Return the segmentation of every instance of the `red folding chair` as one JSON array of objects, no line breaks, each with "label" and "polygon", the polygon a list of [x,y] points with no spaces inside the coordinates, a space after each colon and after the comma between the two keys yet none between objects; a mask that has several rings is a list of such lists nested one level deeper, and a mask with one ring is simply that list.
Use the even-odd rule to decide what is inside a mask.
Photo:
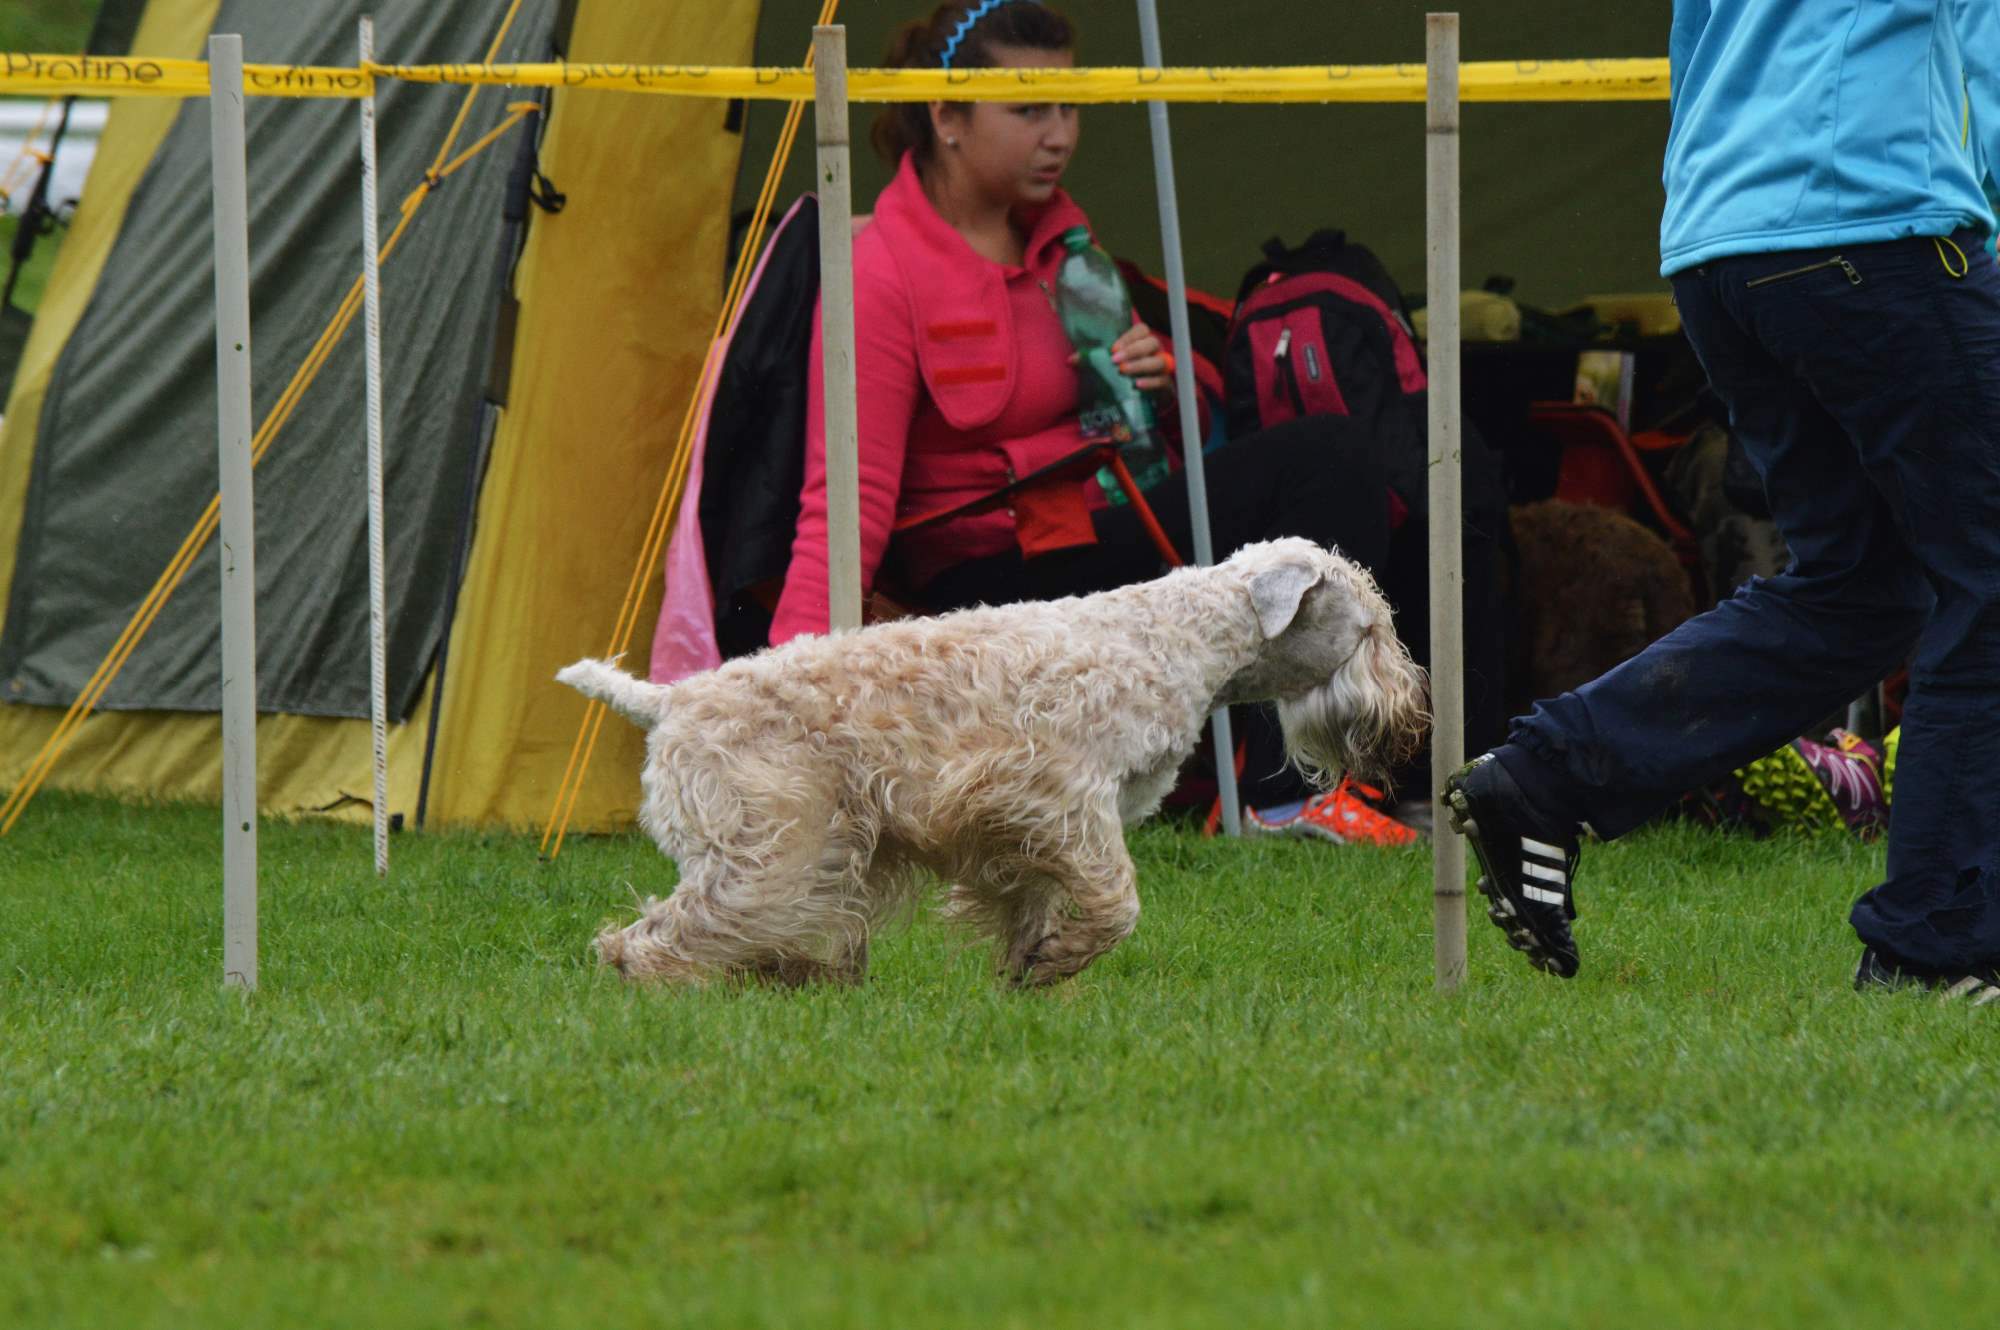
[{"label": "red folding chair", "polygon": [[[1530,403],[1529,423],[1560,450],[1555,498],[1569,502],[1594,504],[1632,515],[1649,514],[1684,566],[1697,572],[1700,568],[1699,548],[1693,533],[1674,515],[1657,488],[1634,439],[1621,428],[1614,414],[1600,406],[1558,402]],[[1678,445],[1679,440],[1668,435],[1650,435],[1660,450]]]}]

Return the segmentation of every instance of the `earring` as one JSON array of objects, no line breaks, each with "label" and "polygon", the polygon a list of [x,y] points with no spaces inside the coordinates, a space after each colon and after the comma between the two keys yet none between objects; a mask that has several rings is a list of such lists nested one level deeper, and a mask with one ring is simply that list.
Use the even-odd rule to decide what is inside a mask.
[{"label": "earring", "polygon": [[947,136],[946,140],[947,146],[954,149],[958,148],[958,140],[954,137]]}]

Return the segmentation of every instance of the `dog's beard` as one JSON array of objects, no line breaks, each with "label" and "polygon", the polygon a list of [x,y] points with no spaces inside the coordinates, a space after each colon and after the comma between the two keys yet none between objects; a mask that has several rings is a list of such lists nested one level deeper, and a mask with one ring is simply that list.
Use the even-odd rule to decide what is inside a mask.
[{"label": "dog's beard", "polygon": [[1327,682],[1300,695],[1277,699],[1278,713],[1288,760],[1311,782],[1324,789],[1348,771],[1365,776],[1384,776],[1415,753],[1428,725],[1424,675],[1391,632],[1371,628],[1346,664]]}]

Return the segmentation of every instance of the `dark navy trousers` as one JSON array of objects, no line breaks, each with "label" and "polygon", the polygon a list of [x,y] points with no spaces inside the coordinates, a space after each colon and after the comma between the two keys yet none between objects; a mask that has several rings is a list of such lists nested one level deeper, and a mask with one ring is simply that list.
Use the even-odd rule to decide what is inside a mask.
[{"label": "dark navy trousers", "polygon": [[1499,758],[1537,804],[1612,837],[1639,825],[1681,795],[1776,749],[1845,705],[1915,652],[1895,778],[1886,879],[1858,900],[1850,919],[1861,938],[1911,965],[1944,970],[2000,962],[2000,269],[1976,232],[1728,258],[1676,275],[1673,284],[1685,329],[1763,484],[1793,561],[1782,575],[1755,581],[1602,677],[1519,718]]}]

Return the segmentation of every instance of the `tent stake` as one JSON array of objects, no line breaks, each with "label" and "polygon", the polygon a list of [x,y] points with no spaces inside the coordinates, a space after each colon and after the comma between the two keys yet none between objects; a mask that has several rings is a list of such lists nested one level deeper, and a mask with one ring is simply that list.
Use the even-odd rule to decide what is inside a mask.
[{"label": "tent stake", "polygon": [[829,629],[836,632],[859,628],[862,618],[854,311],[853,307],[852,226],[846,36],[844,25],[821,25],[814,28],[815,112],[818,164],[825,437],[829,556]]},{"label": "tent stake", "polygon": [[213,228],[215,275],[220,515],[221,647],[223,774],[224,987],[255,991],[258,975],[254,503],[251,470],[252,416],[247,181],[241,37],[217,34],[209,40]]},{"label": "tent stake", "polygon": [[1464,762],[1462,496],[1461,486],[1459,66],[1459,14],[1433,13],[1426,16],[1427,84],[1427,301],[1430,356],[1428,490],[1432,713],[1434,955],[1436,988],[1444,993],[1458,989],[1466,973],[1465,850],[1463,839],[1449,831],[1442,795],[1444,780]]},{"label": "tent stake", "polygon": [[[1168,111],[1165,102],[1153,101],[1148,106],[1170,311],[1170,335],[1179,352],[1176,358],[1176,387],[1196,565],[1207,566],[1214,562],[1189,316],[1187,310],[1184,257]],[[1225,836],[1241,835],[1241,819],[1230,715],[1226,707],[1215,710],[1211,719],[1216,775],[1222,811],[1221,823]],[[1143,64],[1156,68],[1164,66],[1156,0],[1138,0]]]},{"label": "tent stake", "polygon": [[[364,305],[370,621],[370,704],[373,774],[373,821],[375,870],[380,877],[388,873],[386,719],[386,598],[385,593],[383,424],[375,102],[372,93],[360,99],[362,182]],[[373,17],[364,14],[358,21],[360,62],[364,66],[374,61]]]}]

